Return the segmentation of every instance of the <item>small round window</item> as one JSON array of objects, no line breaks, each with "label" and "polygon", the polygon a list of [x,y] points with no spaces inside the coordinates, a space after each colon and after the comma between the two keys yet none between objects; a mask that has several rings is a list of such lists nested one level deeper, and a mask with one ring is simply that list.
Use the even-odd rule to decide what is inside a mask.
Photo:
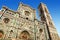
[{"label": "small round window", "polygon": [[10,21],[9,18],[5,18],[3,19],[4,23],[8,23]]},{"label": "small round window", "polygon": [[28,16],[30,15],[30,12],[29,11],[25,11],[25,15]]}]

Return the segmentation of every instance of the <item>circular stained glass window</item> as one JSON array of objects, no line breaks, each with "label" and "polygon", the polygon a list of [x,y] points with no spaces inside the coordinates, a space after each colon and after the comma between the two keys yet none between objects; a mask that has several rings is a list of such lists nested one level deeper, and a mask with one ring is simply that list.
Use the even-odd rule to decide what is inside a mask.
[{"label": "circular stained glass window", "polygon": [[8,23],[10,21],[9,18],[5,18],[3,19],[4,23]]}]

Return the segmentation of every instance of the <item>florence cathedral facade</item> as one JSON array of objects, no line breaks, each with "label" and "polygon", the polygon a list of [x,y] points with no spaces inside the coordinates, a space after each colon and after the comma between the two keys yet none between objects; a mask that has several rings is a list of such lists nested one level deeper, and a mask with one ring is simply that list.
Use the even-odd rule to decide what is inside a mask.
[{"label": "florence cathedral facade", "polygon": [[5,6],[3,6],[0,12],[0,40],[59,40],[59,37],[53,22],[49,12],[45,4],[41,3],[40,4],[38,7],[39,12],[40,16],[40,20],[37,20],[36,15],[36,10],[25,4],[21,3],[20,4],[18,7],[17,11],[14,11]]}]

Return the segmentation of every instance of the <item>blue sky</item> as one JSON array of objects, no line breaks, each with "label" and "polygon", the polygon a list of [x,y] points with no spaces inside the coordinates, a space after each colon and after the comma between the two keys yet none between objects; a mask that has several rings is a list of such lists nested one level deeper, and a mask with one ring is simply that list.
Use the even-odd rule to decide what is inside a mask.
[{"label": "blue sky", "polygon": [[37,13],[36,11],[37,14],[36,14],[38,18],[38,13],[39,15],[38,10],[38,6],[40,3],[41,2],[42,2],[46,4],[51,15],[54,23],[55,23],[55,26],[59,35],[60,35],[60,0],[0,0],[0,9],[1,9],[3,5],[4,7],[4,5],[11,9],[16,11],[20,2],[25,3],[23,4],[27,4],[33,8],[36,9]]}]

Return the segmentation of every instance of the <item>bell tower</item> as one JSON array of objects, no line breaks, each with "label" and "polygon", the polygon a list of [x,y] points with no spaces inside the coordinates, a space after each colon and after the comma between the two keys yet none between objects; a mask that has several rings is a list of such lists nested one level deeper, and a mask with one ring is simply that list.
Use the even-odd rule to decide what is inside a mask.
[{"label": "bell tower", "polygon": [[59,37],[55,27],[51,17],[47,8],[45,4],[41,3],[40,4],[38,8],[38,9],[40,13],[41,21],[47,22],[46,23],[46,27],[48,32],[49,39],[47,40],[59,40]]}]

